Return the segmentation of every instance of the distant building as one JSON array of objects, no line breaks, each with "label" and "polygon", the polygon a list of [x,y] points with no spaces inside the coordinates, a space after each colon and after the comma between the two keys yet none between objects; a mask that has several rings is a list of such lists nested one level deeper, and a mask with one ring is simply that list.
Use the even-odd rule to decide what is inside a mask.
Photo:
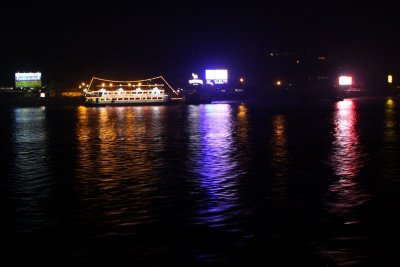
[{"label": "distant building", "polygon": [[308,52],[284,51],[266,51],[263,58],[263,63],[257,79],[259,84],[263,85],[264,91],[273,94],[280,94],[285,91],[293,95],[319,95],[330,94],[335,90],[335,85],[338,75],[338,65],[333,59],[325,55]]}]

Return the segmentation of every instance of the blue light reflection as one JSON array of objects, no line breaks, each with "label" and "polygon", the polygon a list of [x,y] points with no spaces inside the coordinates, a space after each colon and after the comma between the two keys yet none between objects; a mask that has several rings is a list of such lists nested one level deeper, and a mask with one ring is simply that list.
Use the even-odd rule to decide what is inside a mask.
[{"label": "blue light reflection", "polygon": [[190,121],[190,149],[193,161],[191,169],[195,172],[194,175],[198,177],[198,181],[203,197],[199,200],[198,217],[198,223],[205,224],[212,227],[225,226],[231,223],[236,214],[238,204],[237,179],[240,174],[239,167],[239,163],[232,154],[235,149],[233,139],[233,126],[232,118],[234,111],[232,107],[228,104],[215,104],[213,105],[191,106],[189,119]]}]

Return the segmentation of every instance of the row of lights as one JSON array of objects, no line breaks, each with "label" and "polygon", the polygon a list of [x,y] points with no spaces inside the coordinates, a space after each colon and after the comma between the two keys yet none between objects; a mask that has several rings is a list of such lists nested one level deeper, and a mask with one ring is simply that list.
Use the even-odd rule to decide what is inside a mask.
[{"label": "row of lights", "polygon": [[[84,88],[84,89],[89,87],[89,85],[84,82],[82,82],[79,86],[80,89]],[[135,85],[133,86],[137,86],[136,85],[138,86],[140,86],[143,84],[139,83]],[[104,83],[102,83],[101,86],[104,87],[107,85]],[[110,88],[112,85],[113,87],[113,83],[109,83]],[[130,83],[126,84],[129,86],[132,86],[132,84]],[[122,86],[122,84],[119,84],[119,86]]]},{"label": "row of lights", "polygon": [[[349,76],[342,76],[340,77],[339,78],[339,84],[343,85],[344,84],[351,84],[352,82],[352,78]],[[387,77],[387,82],[390,84],[394,83],[393,82],[393,75],[389,74]],[[274,84],[277,86],[280,86],[284,83],[280,80],[276,80]],[[83,88],[87,88],[88,86],[87,84],[83,82],[79,87],[80,89]],[[243,77],[242,77],[238,80],[242,83],[245,81]],[[102,87],[104,87],[107,85],[104,83],[102,83]],[[113,83],[109,83],[110,88],[112,85],[113,87]],[[128,86],[132,86],[131,83],[128,83]],[[141,86],[141,82],[136,85]],[[120,86],[122,86],[121,83]]]},{"label": "row of lights", "polygon": [[[107,85],[104,83],[102,83],[103,88],[105,86]],[[113,87],[113,83],[109,83],[110,88],[112,85]],[[132,84],[130,83],[126,84],[129,86],[132,86]],[[140,86],[143,84],[139,83],[136,85]],[[119,86],[122,86],[122,84],[119,84]]]},{"label": "row of lights", "polygon": [[[153,91],[156,91],[160,89],[157,87],[155,87],[154,86]],[[102,92],[108,91],[104,88],[101,88],[100,91],[104,91]],[[142,89],[138,87],[137,89],[136,87],[136,91],[138,91],[142,90]],[[124,89],[123,88],[119,88],[118,91],[124,91]]]},{"label": "row of lights", "polygon": [[[87,88],[89,85],[84,82],[82,82],[79,86],[80,90],[82,88]],[[242,76],[239,80],[242,84],[245,80]],[[107,85],[104,83],[102,83],[101,86],[104,87]],[[141,86],[143,84],[139,83],[138,82],[137,86]],[[110,88],[112,85],[113,87],[113,83],[109,83]],[[130,83],[127,84],[128,86],[132,86],[132,84]],[[119,86],[122,86],[122,84],[119,84]]]},{"label": "row of lights", "polygon": [[[352,85],[352,77],[350,76],[340,76],[338,80],[339,81],[339,85]],[[387,79],[388,84],[392,84],[393,82],[393,75],[388,74]],[[277,86],[281,86],[282,85],[282,81],[281,80],[277,80],[273,83]]]}]

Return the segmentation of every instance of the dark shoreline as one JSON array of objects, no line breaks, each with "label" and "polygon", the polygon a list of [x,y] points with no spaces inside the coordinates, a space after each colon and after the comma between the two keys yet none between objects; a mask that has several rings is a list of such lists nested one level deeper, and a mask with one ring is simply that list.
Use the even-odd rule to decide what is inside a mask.
[{"label": "dark shoreline", "polygon": [[[288,106],[295,106],[313,102],[316,103],[330,103],[352,98],[363,98],[400,97],[395,94],[371,94],[349,95],[344,95],[343,97],[321,96],[311,96],[313,95],[306,96],[280,95],[270,95],[266,94],[251,97],[247,96],[243,97],[224,97],[213,98],[209,101],[192,101],[190,100],[172,101],[165,103],[120,104],[116,105],[86,105],[89,107],[120,106],[134,106],[163,105],[194,105],[227,102],[237,102],[268,106],[281,106],[279,105]],[[0,108],[30,107],[50,107],[73,106],[86,106],[83,98],[36,98],[32,99],[28,98],[2,98],[0,101]]]},{"label": "dark shoreline", "polygon": [[82,105],[84,104],[84,100],[80,98],[47,98],[39,99],[41,98],[29,99],[30,98],[24,99],[17,99],[8,98],[4,99],[0,99],[0,106],[3,107],[30,107],[51,106],[72,106],[70,105],[77,106]]}]

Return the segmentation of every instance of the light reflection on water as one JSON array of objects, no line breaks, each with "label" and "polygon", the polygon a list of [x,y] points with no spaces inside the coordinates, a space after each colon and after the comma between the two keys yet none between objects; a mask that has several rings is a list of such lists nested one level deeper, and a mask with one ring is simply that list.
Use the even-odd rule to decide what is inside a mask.
[{"label": "light reflection on water", "polygon": [[381,147],[382,169],[382,177],[387,186],[391,186],[393,183],[397,183],[397,179],[398,172],[397,172],[399,161],[399,138],[397,130],[397,121],[396,102],[392,98],[388,98],[385,103],[384,121],[383,132],[383,142]]},{"label": "light reflection on water", "polygon": [[80,184],[81,200],[85,209],[83,216],[88,216],[86,221],[97,220],[96,224],[102,222],[112,227],[107,234],[112,234],[116,231],[122,234],[126,233],[130,226],[152,222],[152,214],[151,199],[156,197],[157,182],[160,178],[159,171],[164,163],[162,159],[156,155],[163,151],[164,142],[161,138],[164,124],[161,120],[160,111],[164,107],[135,107],[121,108],[123,107],[91,109],[80,107],[78,111],[78,125],[77,129],[79,144],[78,156],[80,165],[75,172]]},{"label": "light reflection on water", "polygon": [[14,111],[15,124],[13,140],[13,144],[15,152],[14,167],[14,197],[16,205],[16,231],[28,232],[48,227],[52,220],[50,205],[50,194],[52,193],[54,182],[51,178],[52,174],[48,167],[49,158],[47,129],[45,108],[19,108]]},{"label": "light reflection on water", "polygon": [[191,138],[189,145],[190,151],[191,164],[189,168],[197,177],[199,185],[205,191],[206,196],[200,201],[198,211],[199,217],[197,218],[199,222],[213,227],[218,226],[227,226],[230,220],[232,221],[237,214],[238,196],[237,189],[238,177],[240,173],[238,169],[239,164],[232,154],[235,145],[233,142],[232,106],[228,104],[218,104],[214,105],[191,106],[189,120],[189,134]]},{"label": "light reflection on water", "polygon": [[288,153],[286,133],[286,120],[284,115],[280,114],[273,117],[273,128],[274,132],[273,137],[271,142],[272,158],[271,166],[275,175],[279,177],[284,176],[288,170]]},{"label": "light reflection on water", "polygon": [[[10,179],[6,180],[1,176],[0,191],[10,195],[1,196],[15,205],[15,231],[30,232],[40,228],[50,227],[59,204],[70,207],[67,203],[75,203],[69,215],[59,216],[77,224],[70,228],[71,234],[78,228],[77,247],[84,248],[73,255],[85,261],[90,253],[84,249],[92,250],[94,259],[99,261],[103,258],[124,258],[130,263],[152,263],[153,258],[165,259],[178,258],[189,265],[203,256],[210,260],[242,259],[274,265],[281,263],[281,256],[307,254],[306,259],[324,258],[337,265],[366,263],[371,256],[362,244],[364,240],[378,246],[369,239],[365,218],[378,217],[375,210],[384,209],[395,197],[399,174],[399,142],[396,100],[386,100],[375,113],[381,114],[378,119],[373,117],[363,120],[367,116],[357,100],[348,100],[335,103],[333,111],[329,107],[316,117],[313,110],[275,112],[247,104],[218,104],[181,106],[73,108],[67,115],[75,117],[66,124],[74,127],[59,127],[64,117],[56,115],[63,108],[45,109],[12,109],[12,126],[8,129],[1,129],[2,136],[13,136],[6,143],[11,155],[2,155],[1,159],[10,158],[5,170],[11,170]],[[49,208],[54,187],[62,171],[67,171],[63,179],[72,181],[72,193],[66,192]],[[314,136],[295,120],[308,123],[320,129]],[[371,178],[365,172],[365,168],[378,168],[379,177]],[[367,178],[385,185],[368,191]],[[59,149],[64,139],[59,136],[75,139],[68,143],[72,149]],[[57,171],[52,163],[61,162],[64,151],[67,163]],[[315,154],[319,141],[330,146]],[[87,240],[99,241],[99,246],[85,247]],[[370,203],[378,196],[385,196],[385,201]],[[371,156],[378,158],[378,164],[371,166]],[[383,227],[387,224],[376,219],[375,225]],[[315,165],[300,166],[303,161]],[[329,165],[317,164],[328,159]],[[391,209],[398,208],[394,201]],[[292,247],[285,244],[293,240]],[[113,250],[113,244],[121,244]]]},{"label": "light reflection on water", "polygon": [[284,200],[287,196],[287,190],[284,177],[287,173],[289,169],[289,156],[287,140],[286,131],[286,119],[285,115],[277,114],[272,117],[273,131],[273,135],[271,141],[269,145],[271,148],[271,169],[274,176],[273,181],[274,182],[272,190],[276,195],[276,200]]},{"label": "light reflection on water", "polygon": [[330,156],[331,163],[338,180],[330,186],[330,190],[333,195],[335,200],[328,204],[330,211],[338,215],[345,215],[354,214],[354,209],[365,202],[368,198],[362,191],[355,179],[358,175],[360,170],[365,163],[365,157],[362,145],[359,138],[359,134],[357,128],[357,120],[358,116],[355,104],[350,100],[341,101],[336,104],[336,110],[334,113],[334,130],[333,134],[334,138],[331,157]]},{"label": "light reflection on water", "polygon": [[[245,146],[248,148],[248,144],[249,140],[248,141],[249,133],[248,110],[248,107],[244,104],[242,102],[237,108],[237,123],[235,131],[237,136],[237,140],[240,145]],[[233,125],[235,128],[235,123]]]},{"label": "light reflection on water", "polygon": [[[365,256],[357,249],[355,244],[366,237],[359,232],[364,222],[360,216],[361,209],[371,197],[362,188],[358,180],[361,169],[367,163],[363,145],[360,140],[359,132],[357,125],[359,116],[356,104],[351,100],[336,102],[336,108],[333,114],[333,134],[332,151],[330,157],[330,161],[335,175],[335,179],[329,187],[326,204],[328,215],[333,224],[337,224],[337,232],[328,240],[321,250],[321,254],[329,258],[338,265],[359,264]],[[347,240],[346,245],[342,240]],[[328,237],[332,233],[327,233]]]}]

